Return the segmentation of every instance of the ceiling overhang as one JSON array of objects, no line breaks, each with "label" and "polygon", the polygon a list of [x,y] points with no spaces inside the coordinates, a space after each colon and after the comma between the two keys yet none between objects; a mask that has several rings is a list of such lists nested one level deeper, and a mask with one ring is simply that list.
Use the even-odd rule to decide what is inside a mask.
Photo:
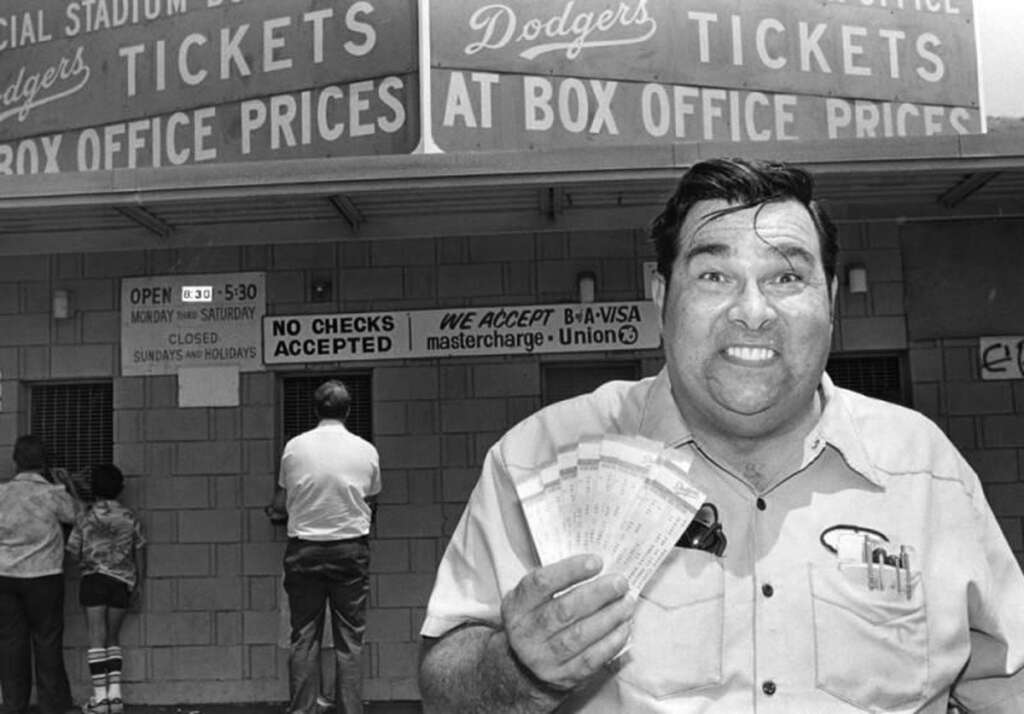
[{"label": "ceiling overhang", "polygon": [[0,254],[58,252],[340,240],[371,240],[447,235],[641,228],[655,215],[685,168],[713,156],[783,159],[803,166],[815,176],[818,193],[839,222],[1024,218],[1024,137],[1018,134],[790,143],[688,143],[671,145],[525,151],[475,152],[240,163],[0,178]]}]

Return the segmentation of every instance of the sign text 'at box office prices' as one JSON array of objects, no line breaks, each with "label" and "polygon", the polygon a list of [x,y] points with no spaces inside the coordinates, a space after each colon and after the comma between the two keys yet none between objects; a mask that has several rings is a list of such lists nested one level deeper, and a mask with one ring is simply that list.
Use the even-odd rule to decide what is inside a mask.
[{"label": "sign text 'at box office prices'", "polygon": [[800,2],[768,0],[753,3],[740,0],[509,0],[502,2],[439,3],[432,6],[434,136],[443,148],[502,148],[657,143],[669,140],[770,141],[962,134],[980,131],[973,7],[970,0],[901,0]]}]

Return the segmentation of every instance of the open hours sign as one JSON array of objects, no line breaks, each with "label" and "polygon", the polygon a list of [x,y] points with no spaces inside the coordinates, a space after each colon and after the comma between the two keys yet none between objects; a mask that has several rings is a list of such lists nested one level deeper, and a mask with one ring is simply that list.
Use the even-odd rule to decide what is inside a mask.
[{"label": "open hours sign", "polygon": [[269,364],[470,356],[657,349],[660,339],[656,306],[648,301],[627,302],[488,307],[376,313],[270,316],[264,319],[264,361]]},{"label": "open hours sign", "polygon": [[173,374],[183,367],[236,365],[242,372],[264,369],[259,352],[261,320],[265,312],[265,274],[261,272],[157,276],[123,279],[121,287],[121,369],[124,376]]}]

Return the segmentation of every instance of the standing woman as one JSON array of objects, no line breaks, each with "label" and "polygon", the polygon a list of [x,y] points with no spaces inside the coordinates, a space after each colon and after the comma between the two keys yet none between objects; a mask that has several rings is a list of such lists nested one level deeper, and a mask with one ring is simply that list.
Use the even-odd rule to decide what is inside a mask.
[{"label": "standing woman", "polygon": [[130,603],[139,601],[141,582],[145,571],[144,539],[140,522],[134,513],[116,500],[123,490],[124,478],[120,469],[112,464],[100,464],[91,469],[92,492],[96,499],[95,503],[79,517],[67,542],[67,550],[80,565],[82,572],[79,601],[85,610],[88,630],[88,646],[87,659],[93,686],[93,696],[81,707],[84,714],[121,714],[124,710],[121,686],[123,657],[119,639],[121,626]]},{"label": "standing woman", "polygon": [[64,541],[61,524],[74,522],[77,500],[70,480],[55,484],[45,478],[47,454],[45,443],[37,436],[25,435],[17,438],[13,454],[16,470],[14,475],[0,476],[0,686],[4,700],[0,710],[5,714],[25,714],[28,709],[33,679],[32,664],[34,660],[38,703],[41,714],[62,714],[73,705],[63,657],[64,578],[63,571]]}]

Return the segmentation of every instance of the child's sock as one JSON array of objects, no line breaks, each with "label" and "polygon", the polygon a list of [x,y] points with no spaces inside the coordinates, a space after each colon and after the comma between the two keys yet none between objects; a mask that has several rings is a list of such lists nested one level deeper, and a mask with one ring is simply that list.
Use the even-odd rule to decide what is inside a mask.
[{"label": "child's sock", "polygon": [[107,685],[108,689],[107,694],[111,700],[122,698],[121,687],[121,679],[123,663],[122,654],[122,650],[120,646],[111,646],[106,648],[106,665]]},{"label": "child's sock", "polygon": [[87,658],[93,689],[93,697],[96,702],[107,699],[108,695],[107,676],[107,648],[89,648],[87,651]]}]

